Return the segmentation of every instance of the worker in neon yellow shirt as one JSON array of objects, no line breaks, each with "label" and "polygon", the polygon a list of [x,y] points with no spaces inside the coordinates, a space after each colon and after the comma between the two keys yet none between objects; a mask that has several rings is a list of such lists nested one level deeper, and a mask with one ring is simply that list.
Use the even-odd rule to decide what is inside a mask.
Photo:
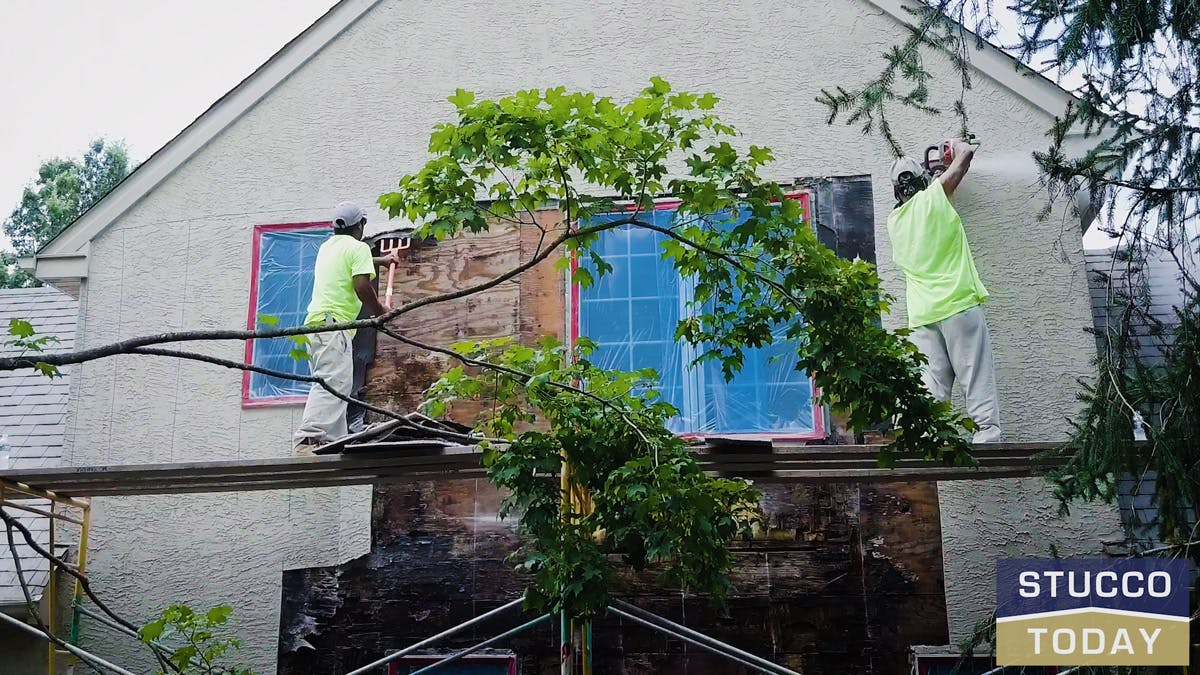
[{"label": "worker in neon yellow shirt", "polygon": [[904,156],[894,162],[890,173],[898,203],[886,221],[894,260],[905,276],[910,339],[928,360],[923,371],[923,382],[935,399],[949,401],[956,380],[965,393],[966,411],[978,426],[973,442],[998,442],[1001,436],[999,406],[989,333],[982,304],[989,298],[973,260],[962,221],[949,200],[969,169],[976,148],[966,142],[956,141],[952,151],[952,163],[939,175],[931,178],[917,161]]},{"label": "worker in neon yellow shirt", "polygon": [[[365,211],[349,201],[336,206],[332,221],[333,233],[320,247],[315,264],[313,289],[305,326],[355,321],[364,305],[372,318],[386,312],[371,282],[379,265],[388,264],[393,259],[373,257],[370,246],[362,241],[366,219]],[[294,437],[297,453],[304,454],[316,447],[347,435],[347,402],[335,396],[318,383],[312,384],[304,410],[301,424]],[[348,396],[353,386],[353,331],[330,331],[307,335],[311,374],[321,378],[338,392]]]}]

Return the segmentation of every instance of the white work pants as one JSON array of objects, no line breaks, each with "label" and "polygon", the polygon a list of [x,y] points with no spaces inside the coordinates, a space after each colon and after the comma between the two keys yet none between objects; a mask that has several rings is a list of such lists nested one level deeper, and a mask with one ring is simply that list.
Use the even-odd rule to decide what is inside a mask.
[{"label": "white work pants", "polygon": [[[352,338],[348,330],[307,334],[311,374],[321,378],[339,393],[350,395],[353,384],[353,361]],[[310,439],[322,444],[347,436],[347,402],[335,396],[318,383],[313,383],[306,402],[301,423],[293,440],[297,444]]]},{"label": "white work pants", "polygon": [[992,353],[985,314],[982,307],[976,306],[941,321],[914,329],[909,338],[929,360],[922,373],[925,386],[937,400],[950,401],[955,380],[959,382],[964,390],[967,414],[980,426],[973,439],[977,443],[998,442],[1001,437],[999,406]]}]

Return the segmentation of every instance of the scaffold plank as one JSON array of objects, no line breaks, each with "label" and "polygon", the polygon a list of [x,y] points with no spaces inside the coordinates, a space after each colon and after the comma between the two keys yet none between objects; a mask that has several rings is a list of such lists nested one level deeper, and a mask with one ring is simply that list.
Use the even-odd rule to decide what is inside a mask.
[{"label": "scaffold plank", "polygon": [[[70,497],[203,493],[293,489],[432,480],[485,478],[479,447],[466,445],[446,446],[428,443],[395,441],[375,444],[344,444],[341,454],[238,460],[152,464],[86,466],[0,471],[0,480],[28,485]],[[725,476],[739,476],[759,482],[808,483],[978,480],[1039,475],[1062,463],[1062,459],[1040,457],[1055,445],[1044,443],[1012,443],[975,446],[976,467],[953,467],[916,459],[901,459],[895,468],[881,468],[876,463],[881,446],[778,444],[766,452],[761,445],[752,445],[747,451],[736,451],[724,442],[694,446],[693,450],[705,470]]]}]

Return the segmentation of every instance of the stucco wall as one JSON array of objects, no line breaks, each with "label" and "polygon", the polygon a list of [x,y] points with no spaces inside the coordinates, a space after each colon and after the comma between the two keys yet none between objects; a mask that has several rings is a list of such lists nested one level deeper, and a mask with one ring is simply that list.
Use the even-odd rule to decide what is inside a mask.
[{"label": "stucco wall", "polygon": [[[661,75],[679,89],[717,92],[724,101],[718,110],[752,142],[775,150],[773,177],[874,174],[876,222],[882,225],[891,206],[883,142],[849,127],[824,125],[824,109],[812,100],[822,86],[855,84],[877,73],[880,53],[899,38],[900,26],[864,0],[702,3],[674,0],[641,3],[557,0],[457,3],[383,1],[92,242],[80,337],[86,346],[163,329],[240,326],[245,322],[252,228],[256,224],[320,219],[341,198],[368,203],[423,161],[430,127],[450,114],[444,97],[460,86],[485,97],[558,84],[624,97],[640,89],[651,75]],[[365,551],[367,507],[363,490],[96,500],[91,568],[95,586],[138,619],[170,600],[234,603],[253,668],[274,672],[281,570],[334,563]],[[1074,377],[1088,373],[1093,344],[1082,329],[1091,322],[1077,228],[1033,220],[1040,202],[1030,176],[980,172],[974,172],[956,196],[985,282],[993,293],[990,313],[1006,431],[1012,440],[1051,440],[1065,436],[1064,417],[1074,412]],[[239,374],[214,367],[146,357],[113,359],[79,368],[70,436],[73,463],[118,463],[286,455],[297,408],[242,410]],[[1097,552],[1099,537],[1119,529],[1115,513],[1093,508],[1064,522],[1026,514],[1051,502],[1038,481],[998,481],[992,484],[943,485],[941,493],[948,599],[955,634],[967,629],[968,602],[985,611],[991,575],[990,558],[1059,538],[1064,552]],[[980,74],[968,99],[973,128],[989,151],[1023,153],[1040,146],[1049,116]],[[888,121],[914,152],[954,131],[955,121],[896,109]],[[943,75],[932,84],[935,101],[948,103],[960,84],[942,60],[929,57]],[[881,226],[878,238],[881,275],[890,291],[903,293]],[[119,660],[133,650],[90,630],[89,644]],[[201,349],[236,360],[241,344],[211,344]],[[1028,529],[1026,545],[1013,535]]]}]

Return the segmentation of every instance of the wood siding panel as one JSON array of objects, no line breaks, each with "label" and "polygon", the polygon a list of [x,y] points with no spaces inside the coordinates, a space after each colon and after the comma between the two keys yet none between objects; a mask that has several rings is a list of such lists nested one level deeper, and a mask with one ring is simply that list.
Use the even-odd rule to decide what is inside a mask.
[{"label": "wood siding panel", "polygon": [[[526,260],[526,242],[537,228],[499,227],[481,235],[469,235],[435,243],[414,241],[396,272],[392,297],[393,307],[415,299],[438,296],[488,282]],[[483,339],[523,334],[521,308],[550,299],[548,268],[552,272],[552,265],[548,262],[515,279],[503,282],[478,294],[425,306],[403,315],[393,325],[400,332],[426,344],[443,347],[468,339]],[[421,350],[380,334],[373,363],[368,373],[367,393],[372,402],[397,410],[413,410],[421,403],[423,392],[451,365],[449,357]],[[471,405],[456,406],[454,418],[470,423],[474,411]],[[525,329],[531,333],[540,326],[525,319]],[[557,212],[549,212],[544,218],[554,222]]]}]

